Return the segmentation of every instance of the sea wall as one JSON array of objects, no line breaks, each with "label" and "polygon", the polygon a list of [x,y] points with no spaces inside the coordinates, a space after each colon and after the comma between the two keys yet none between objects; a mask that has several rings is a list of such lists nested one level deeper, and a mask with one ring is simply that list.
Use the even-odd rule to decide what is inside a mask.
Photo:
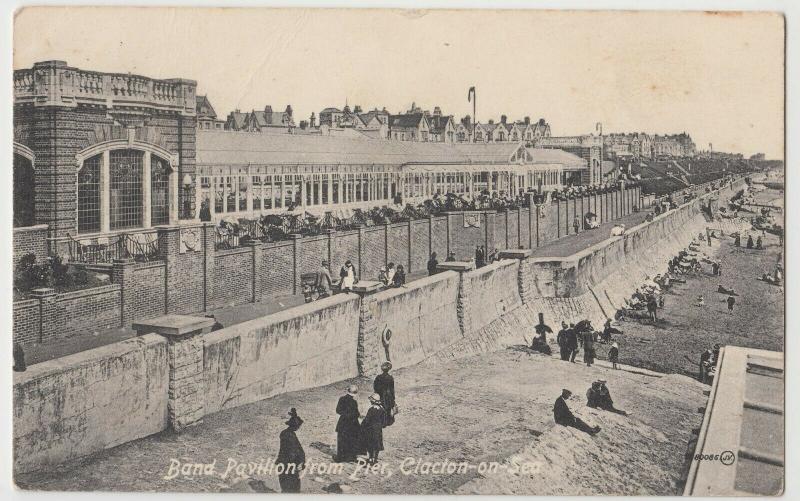
[{"label": "sea wall", "polygon": [[[376,328],[373,334],[375,338],[366,343],[373,359],[372,372],[385,360],[390,360],[395,368],[413,365],[429,358],[460,340],[462,336],[457,312],[460,278],[458,272],[448,271],[408,283],[404,288],[394,288],[379,292],[368,298],[368,308],[375,322]],[[387,346],[383,341],[383,334],[387,330],[392,333]]]},{"label": "sea wall", "polygon": [[161,336],[150,334],[30,366],[26,372],[13,373],[13,439],[15,472],[23,472],[48,467],[162,431],[167,425],[168,368],[166,342]]},{"label": "sea wall", "polygon": [[206,414],[260,400],[278,394],[330,383],[357,376],[356,351],[359,323],[359,297],[353,294],[341,294],[229,327],[204,336],[203,372]]}]

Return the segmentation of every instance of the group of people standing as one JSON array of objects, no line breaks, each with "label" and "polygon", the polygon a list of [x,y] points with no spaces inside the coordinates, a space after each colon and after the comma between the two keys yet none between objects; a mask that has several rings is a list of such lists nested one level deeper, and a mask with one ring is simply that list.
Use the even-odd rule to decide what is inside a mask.
[{"label": "group of people standing", "polygon": [[402,264],[398,264],[396,268],[394,263],[390,262],[387,267],[382,267],[379,272],[379,281],[384,285],[390,287],[400,287],[404,285],[406,281],[406,277],[404,268]]},{"label": "group of people standing", "polygon": [[[614,327],[611,319],[607,319],[601,332],[596,331],[589,320],[582,320],[575,324],[562,321],[561,328],[557,334],[556,341],[559,347],[560,360],[574,362],[580,349],[584,350],[584,361],[590,368],[596,357],[595,342],[599,341],[605,343],[612,343],[609,352],[609,361],[613,363],[613,368],[617,369],[619,350],[618,344],[612,341],[613,334],[622,334],[622,331]],[[547,340],[547,334],[554,331],[545,323],[543,313],[538,313],[539,323],[534,327],[536,334],[531,344],[531,349],[550,355],[550,350]]]},{"label": "group of people standing", "polygon": [[[392,367],[389,361],[382,363],[381,374],[376,377],[373,384],[374,393],[369,396],[369,407],[365,415],[361,416],[357,402],[358,388],[355,384],[348,387],[345,395],[339,398],[335,412],[339,415],[336,427],[337,437],[337,450],[335,460],[339,462],[357,462],[359,455],[367,454],[367,464],[376,464],[379,454],[384,449],[383,438],[383,428],[393,424],[398,410],[396,403],[394,379],[389,373]],[[279,434],[280,445],[275,464],[279,469],[279,481],[282,492],[300,493],[301,482],[300,475],[306,464],[305,452],[296,434],[303,422],[295,408],[291,408],[286,422],[287,428]]]},{"label": "group of people standing", "polygon": [[374,393],[369,397],[370,405],[363,420],[359,422],[361,416],[356,398],[358,394],[358,389],[357,385],[351,385],[337,403],[336,411],[339,416],[336,428],[337,436],[337,447],[336,462],[355,462],[360,454],[367,453],[367,462],[374,465],[378,460],[380,451],[384,450],[383,439],[383,428],[392,425],[398,410],[395,398],[394,379],[389,373],[392,367],[391,362],[386,362],[381,365],[382,372],[375,380],[373,386]]}]

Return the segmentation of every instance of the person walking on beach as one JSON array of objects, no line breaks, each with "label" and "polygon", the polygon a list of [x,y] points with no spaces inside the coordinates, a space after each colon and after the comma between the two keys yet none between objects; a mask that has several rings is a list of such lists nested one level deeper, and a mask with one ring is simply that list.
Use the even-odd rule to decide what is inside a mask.
[{"label": "person walking on beach", "polygon": [[355,461],[360,450],[359,437],[360,433],[359,420],[359,411],[357,401],[354,399],[358,392],[358,386],[352,385],[347,388],[347,393],[339,399],[336,409],[336,413],[340,416],[338,420],[336,428],[337,436],[337,454],[335,460],[338,462],[351,462]]},{"label": "person walking on beach", "polygon": [[301,481],[300,480],[300,473],[305,467],[305,454],[303,448],[295,434],[304,421],[298,415],[295,408],[291,408],[289,412],[289,418],[286,422],[287,428],[280,433],[280,442],[279,451],[275,463],[276,467],[280,467],[279,480],[281,492],[288,493],[296,493],[300,492]]}]

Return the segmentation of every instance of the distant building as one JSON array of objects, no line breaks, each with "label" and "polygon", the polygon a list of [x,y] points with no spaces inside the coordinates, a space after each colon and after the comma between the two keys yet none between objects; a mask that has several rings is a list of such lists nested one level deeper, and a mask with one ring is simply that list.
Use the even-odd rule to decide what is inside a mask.
[{"label": "distant building", "polygon": [[763,153],[757,153],[751,156],[750,155],[750,160],[761,161],[765,160],[765,154]]},{"label": "distant building", "polygon": [[291,105],[288,105],[283,113],[274,111],[270,105],[266,105],[263,111],[259,110],[253,110],[245,117],[244,122],[240,129],[232,129],[235,130],[243,130],[253,132],[271,132],[277,129],[285,131],[295,127]]},{"label": "distant building", "polygon": [[236,111],[230,112],[224,125],[224,130],[236,130],[234,131],[242,130],[246,119],[248,114],[241,111],[237,109]]},{"label": "distant building", "polygon": [[433,115],[427,117],[429,124],[430,137],[432,141],[439,142],[452,143],[456,142],[456,127],[452,116],[443,116],[439,107],[438,106],[434,108]]},{"label": "distant building", "polygon": [[582,184],[598,184],[603,182],[608,173],[604,171],[602,162],[603,158],[603,140],[602,136],[586,135],[580,136],[548,137],[536,137],[531,144],[537,148],[552,149],[559,149],[573,154],[587,161],[588,170],[584,171],[586,177],[582,180]]},{"label": "distant building", "polygon": [[417,113],[409,113],[389,116],[389,131],[390,139],[402,141],[417,141],[426,142],[430,140],[429,135],[429,123],[422,111]]},{"label": "distant building", "polygon": [[207,96],[196,96],[196,113],[197,115],[198,129],[202,129],[209,130],[213,129],[218,130],[222,130],[225,125],[225,121],[217,119],[217,115]]}]

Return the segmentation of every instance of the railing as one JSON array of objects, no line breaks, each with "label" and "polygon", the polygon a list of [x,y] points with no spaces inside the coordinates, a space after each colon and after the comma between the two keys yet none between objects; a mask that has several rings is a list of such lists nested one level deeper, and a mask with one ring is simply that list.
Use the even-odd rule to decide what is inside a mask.
[{"label": "railing", "polygon": [[133,259],[138,262],[150,262],[158,259],[159,251],[158,238],[152,238],[153,234],[137,234],[133,236],[129,234],[122,234],[106,239],[98,238],[93,242],[80,241],[69,235],[68,246],[69,260],[74,263],[93,264],[110,264],[119,259]]},{"label": "railing", "polygon": [[67,66],[63,61],[48,61],[41,63],[36,63],[33,68],[14,71],[13,83],[15,100],[29,101],[34,98],[37,104],[61,104],[73,102],[77,99],[106,99],[113,103],[116,100],[171,107],[179,109],[184,113],[194,114],[196,106],[194,92],[195,82],[187,80],[157,80],[132,74],[103,73],[83,70]]}]

